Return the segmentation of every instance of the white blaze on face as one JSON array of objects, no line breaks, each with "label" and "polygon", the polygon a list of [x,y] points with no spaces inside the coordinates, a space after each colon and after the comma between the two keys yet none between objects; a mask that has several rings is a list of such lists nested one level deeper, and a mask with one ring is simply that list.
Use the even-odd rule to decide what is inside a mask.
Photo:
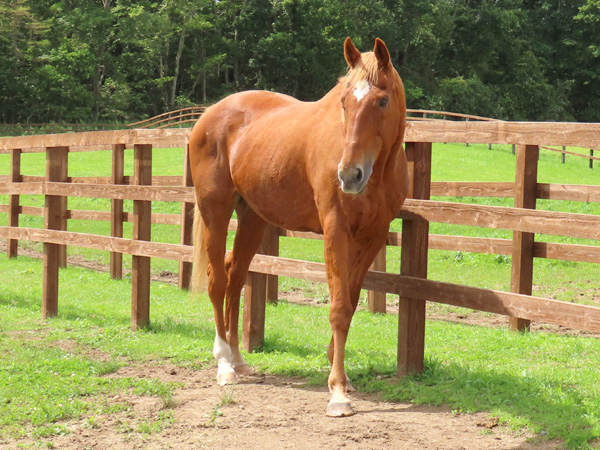
[{"label": "white blaze on face", "polygon": [[370,88],[370,83],[366,80],[362,80],[358,82],[357,81],[354,91],[354,95],[356,98],[359,103],[368,93]]}]

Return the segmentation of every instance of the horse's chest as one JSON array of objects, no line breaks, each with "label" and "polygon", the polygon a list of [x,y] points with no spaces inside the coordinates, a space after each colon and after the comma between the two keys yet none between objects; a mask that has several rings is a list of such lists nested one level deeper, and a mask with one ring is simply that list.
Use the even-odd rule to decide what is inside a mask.
[{"label": "horse's chest", "polygon": [[356,199],[352,202],[344,202],[343,208],[350,234],[356,241],[370,240],[374,234],[378,234],[388,229],[391,221],[395,218],[396,210],[387,202],[384,199],[375,197],[367,199]]}]

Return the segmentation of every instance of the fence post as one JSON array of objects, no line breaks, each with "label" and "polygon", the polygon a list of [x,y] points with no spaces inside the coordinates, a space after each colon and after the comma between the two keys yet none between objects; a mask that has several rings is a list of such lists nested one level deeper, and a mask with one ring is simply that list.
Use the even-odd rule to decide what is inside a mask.
[{"label": "fence post", "polygon": [[[43,272],[42,313],[42,319],[56,316],[58,312],[58,276],[64,245],[49,243],[44,243]],[[57,182],[64,181],[66,173],[66,164],[68,156],[68,147],[50,147],[46,149],[46,182]],[[63,229],[66,219],[66,203],[62,196],[50,195],[45,195],[44,220],[44,228],[51,230],[59,230]]]},{"label": "fence post", "polygon": [[[279,238],[281,233],[279,228],[271,225],[268,225],[259,253],[272,256],[279,256]],[[267,275],[267,283],[266,300],[270,303],[278,303],[278,275]]]},{"label": "fence post", "polygon": [[[112,148],[112,166],[111,183],[114,185],[124,184],[124,163],[125,145],[121,144],[115,144]],[[111,237],[123,237],[123,199],[111,199]],[[122,253],[116,252],[110,252],[110,275],[112,279],[122,279],[122,262],[123,258]]]},{"label": "fence post", "polygon": [[[149,322],[150,288],[150,257],[132,255],[132,321],[131,326],[133,331],[147,326]],[[152,185],[152,144],[135,144],[134,149],[134,185]],[[151,241],[151,201],[143,200],[133,200],[133,240]]]},{"label": "fence post", "polygon": [[589,166],[590,169],[593,169],[593,163],[594,149],[590,149],[590,153]]},{"label": "fence post", "polygon": [[[536,209],[537,177],[539,153],[539,147],[535,145],[520,145],[517,147],[516,164],[515,193],[514,208]],[[529,233],[518,231],[513,231],[512,254],[511,283],[511,292],[528,295],[532,295],[533,273],[533,257],[534,233]],[[509,325],[512,331],[524,331],[530,328],[530,320],[514,317],[509,317]]]},{"label": "fence post", "polygon": [[[255,349],[262,347],[264,339],[265,319],[265,311],[269,290],[277,286],[278,279],[275,275],[273,282],[269,280],[269,276],[265,274],[253,272],[249,272],[247,278],[244,290],[243,324],[242,331],[242,348],[246,351],[251,352]],[[273,225],[268,225],[261,245],[257,253],[275,256],[278,256],[279,248],[279,229]],[[271,297],[269,301],[278,300]]]},{"label": "fence post", "polygon": [[562,156],[562,164],[565,164],[566,156],[566,146],[562,146],[562,151],[563,149]]},{"label": "fence post", "polygon": [[[60,152],[61,161],[60,168],[59,179],[53,181],[68,182],[68,154],[69,150],[67,146],[64,151]],[[59,229],[65,231],[66,231],[68,222],[67,218],[68,200],[68,196],[60,196],[61,208],[61,215]],[[63,268],[67,267],[67,245],[59,245],[59,267]]]},{"label": "fence post", "polygon": [[[386,293],[377,291],[368,291],[368,305],[370,313],[379,313],[386,314]],[[385,272],[386,270],[386,246],[385,244],[377,254],[369,270],[373,270]]]},{"label": "fence post", "polygon": [[267,291],[267,276],[261,273],[249,272],[247,278],[244,290],[243,324],[242,341],[242,348],[246,351],[251,352],[255,349],[259,348],[263,345],[265,324],[265,314]]},{"label": "fence post", "polygon": [[[399,301],[398,356],[398,362],[397,371],[399,376],[422,372],[424,363],[425,308],[426,301],[400,296]],[[401,275],[427,278],[428,239],[429,231],[429,222],[420,218],[402,221]],[[412,198],[429,200],[430,196],[431,174],[431,158],[432,144],[408,142],[406,146],[407,157],[412,174]]]},{"label": "fence post", "polygon": [[[10,182],[16,183],[22,181],[21,170],[21,159],[22,149],[12,149],[11,156]],[[19,219],[20,199],[20,195],[10,195],[9,199],[8,226],[15,227],[19,227]],[[18,240],[9,238],[7,248],[7,254],[8,258],[13,258],[18,256]]]},{"label": "fence post", "polygon": [[[180,244],[185,245],[193,245],[193,220],[195,203],[182,202],[180,233]],[[190,288],[192,268],[192,263],[180,261],[179,266],[178,283],[178,287],[186,290]],[[184,155],[183,178],[183,186],[192,187],[193,183],[189,161],[189,145],[186,145]]]}]

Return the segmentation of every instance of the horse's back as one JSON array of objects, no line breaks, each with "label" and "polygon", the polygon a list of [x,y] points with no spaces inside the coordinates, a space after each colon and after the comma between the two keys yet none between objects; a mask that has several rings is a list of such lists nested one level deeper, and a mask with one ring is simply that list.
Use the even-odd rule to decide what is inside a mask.
[{"label": "horse's back", "polygon": [[281,94],[265,91],[246,91],[231,95],[208,108],[193,128],[190,140],[190,146],[194,148],[194,152],[201,152],[212,145],[223,143],[228,144],[233,142],[239,134],[250,124],[268,112],[284,107],[298,101],[292,97]]}]

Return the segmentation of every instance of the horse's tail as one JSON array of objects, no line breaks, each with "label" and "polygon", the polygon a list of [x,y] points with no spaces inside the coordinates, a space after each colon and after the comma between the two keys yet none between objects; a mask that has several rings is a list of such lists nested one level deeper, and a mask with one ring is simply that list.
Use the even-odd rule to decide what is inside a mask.
[{"label": "horse's tail", "polygon": [[193,231],[194,255],[193,260],[192,281],[191,285],[193,293],[199,293],[207,288],[208,277],[207,273],[208,263],[208,255],[206,249],[204,238],[204,225],[197,203],[195,209]]}]

